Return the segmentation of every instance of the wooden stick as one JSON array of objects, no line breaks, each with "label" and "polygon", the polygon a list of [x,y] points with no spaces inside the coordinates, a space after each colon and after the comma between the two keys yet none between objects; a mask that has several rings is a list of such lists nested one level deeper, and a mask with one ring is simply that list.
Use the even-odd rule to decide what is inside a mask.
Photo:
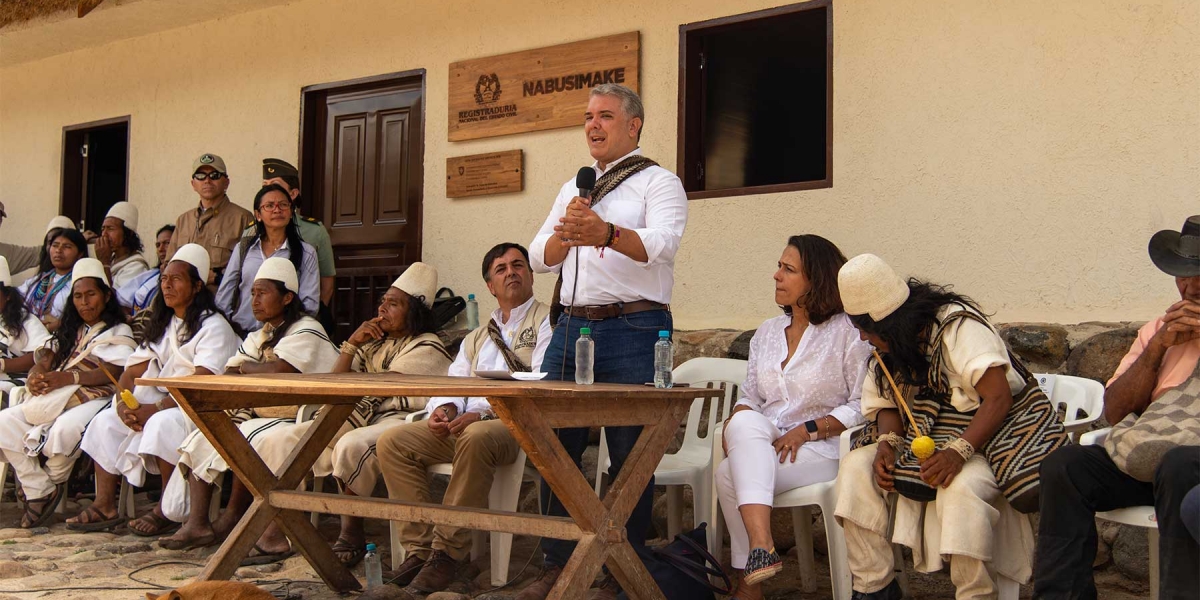
[{"label": "wooden stick", "polygon": [[104,367],[102,362],[98,362],[99,369],[104,373],[107,377],[117,388],[118,394],[122,391],[119,383]]},{"label": "wooden stick", "polygon": [[880,367],[883,371],[887,379],[890,384],[899,404],[909,419],[916,431],[918,437],[923,435],[917,422],[914,418],[900,390],[889,371],[886,367],[877,351],[873,349],[872,352]]}]

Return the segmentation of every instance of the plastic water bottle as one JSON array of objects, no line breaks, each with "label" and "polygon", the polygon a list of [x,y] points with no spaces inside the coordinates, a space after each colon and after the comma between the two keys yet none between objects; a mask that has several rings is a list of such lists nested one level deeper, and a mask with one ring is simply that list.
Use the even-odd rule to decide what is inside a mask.
[{"label": "plastic water bottle", "polygon": [[656,388],[668,388],[672,387],[673,352],[673,346],[670,337],[670,332],[665,330],[659,330],[659,340],[656,342],[654,352],[654,384]]},{"label": "plastic water bottle", "polygon": [[380,558],[373,543],[366,544],[366,553],[364,559],[365,570],[367,585],[367,589],[383,586],[382,571],[382,567]]},{"label": "plastic water bottle", "polygon": [[575,377],[576,384],[589,385],[594,383],[594,342],[590,336],[591,330],[585,327],[580,329],[580,336],[576,342],[575,353],[576,368]]},{"label": "plastic water bottle", "polygon": [[467,329],[473,330],[479,327],[479,311],[477,302],[474,294],[468,294],[468,298],[466,304]]}]

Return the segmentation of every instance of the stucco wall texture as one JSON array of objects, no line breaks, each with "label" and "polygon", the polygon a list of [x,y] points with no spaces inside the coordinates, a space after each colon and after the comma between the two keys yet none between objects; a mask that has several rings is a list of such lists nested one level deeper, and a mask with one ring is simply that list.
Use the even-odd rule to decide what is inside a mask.
[{"label": "stucco wall texture", "polygon": [[[834,187],[821,190],[692,201],[688,227],[677,261],[674,309],[677,328],[752,327],[773,314],[771,274],[788,235],[815,232],[837,242],[847,255],[874,251],[904,273],[953,284],[1006,322],[1152,319],[1178,297],[1171,280],[1148,262],[1145,243],[1155,230],[1179,227],[1188,214],[1200,213],[1200,4],[1191,0],[980,0],[834,0]],[[58,205],[63,126],[131,114],[130,196],[140,208],[143,237],[196,202],[188,184],[190,161],[203,151],[221,154],[230,166],[233,200],[248,206],[258,185],[262,156],[296,159],[301,87],[417,68],[427,69],[423,259],[439,268],[443,285],[481,296],[483,310],[495,308],[478,275],[479,259],[494,242],[529,243],[561,184],[590,160],[579,128],[454,143],[446,142],[447,75],[449,62],[634,30],[642,32],[641,87],[648,114],[643,142],[645,153],[672,169],[676,161],[679,24],[772,7],[768,0],[616,1],[396,2],[389,0],[302,0],[0,69],[0,194],[10,214],[0,233],[5,240],[34,244]],[[526,189],[522,194],[447,200],[443,184],[446,157],[516,148],[525,151]],[[538,296],[548,300],[553,278],[539,278]]]}]

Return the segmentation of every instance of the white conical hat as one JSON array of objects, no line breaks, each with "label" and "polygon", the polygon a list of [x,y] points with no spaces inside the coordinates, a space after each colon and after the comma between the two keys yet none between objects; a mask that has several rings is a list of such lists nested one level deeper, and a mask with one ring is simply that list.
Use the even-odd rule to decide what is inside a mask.
[{"label": "white conical hat", "polygon": [[427,307],[431,308],[437,291],[438,279],[437,270],[430,265],[420,262],[412,263],[390,286],[405,292],[411,296],[420,299]]},{"label": "white conical hat", "polygon": [[103,265],[100,261],[94,258],[79,258],[75,264],[72,271],[71,283],[72,287],[81,278],[93,277],[99,279],[104,283],[107,288],[111,286]]},{"label": "white conical hat", "polygon": [[294,293],[299,293],[298,286],[298,279],[296,269],[289,259],[278,257],[271,257],[263,261],[256,274],[254,280],[264,279],[276,281],[283,283],[285,288]]},{"label": "white conical hat", "polygon": [[105,217],[112,217],[122,220],[124,224],[128,229],[136,231],[138,226],[138,217],[139,213],[137,207],[128,202],[118,202],[111,207]]},{"label": "white conical hat", "polygon": [[70,229],[74,230],[77,229],[75,225],[71,219],[63,215],[59,215],[50,220],[46,229],[46,233],[48,233],[52,230],[57,228],[60,229]]},{"label": "white conical hat", "polygon": [[12,282],[12,278],[9,265],[7,259],[0,255],[0,285],[7,286],[11,286]]},{"label": "white conical hat", "polygon": [[893,269],[878,256],[871,254],[862,254],[851,259],[839,269],[838,280],[839,290],[845,312],[850,315],[868,314],[876,322],[888,317],[909,298],[909,288],[905,280],[895,273]]},{"label": "white conical hat", "polygon": [[170,261],[182,261],[195,266],[202,280],[207,281],[209,274],[210,258],[208,252],[204,247],[194,243],[189,243],[177,249],[175,253],[170,259]]}]

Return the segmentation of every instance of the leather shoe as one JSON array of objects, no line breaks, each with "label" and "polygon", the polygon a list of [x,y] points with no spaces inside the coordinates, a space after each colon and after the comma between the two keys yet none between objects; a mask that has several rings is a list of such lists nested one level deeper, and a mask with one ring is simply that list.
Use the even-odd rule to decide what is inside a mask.
[{"label": "leather shoe", "polygon": [[426,561],[411,552],[401,564],[396,571],[385,571],[383,574],[383,579],[385,583],[390,583],[402,587],[408,586],[421,570]]},{"label": "leather shoe", "polygon": [[615,600],[621,591],[621,589],[615,578],[610,575],[605,575],[601,582],[589,590],[588,600]]},{"label": "leather shoe", "polygon": [[409,585],[416,590],[426,593],[432,593],[444,590],[453,582],[459,569],[459,561],[455,560],[446,553],[439,550],[434,550],[421,569]]},{"label": "leather shoe", "polygon": [[536,579],[524,588],[513,600],[545,600],[551,590],[562,572],[562,567],[548,564],[543,567],[543,569]]}]

